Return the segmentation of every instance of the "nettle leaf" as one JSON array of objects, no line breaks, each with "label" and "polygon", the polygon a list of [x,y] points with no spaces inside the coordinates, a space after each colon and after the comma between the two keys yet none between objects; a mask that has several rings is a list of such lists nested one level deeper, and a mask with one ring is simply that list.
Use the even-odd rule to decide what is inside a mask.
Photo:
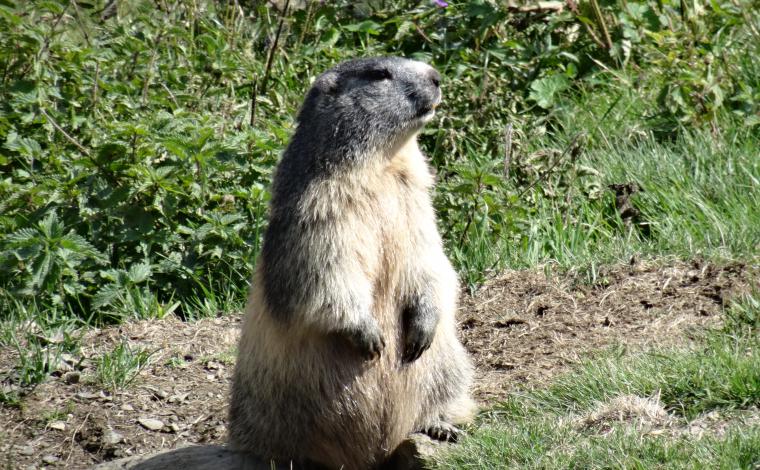
[{"label": "nettle leaf", "polygon": [[127,153],[127,149],[124,145],[117,143],[108,143],[99,147],[97,153],[97,162],[104,164],[109,164],[116,160],[122,159]]},{"label": "nettle leaf", "polygon": [[12,9],[8,6],[0,4],[0,17],[4,20],[9,22],[15,26],[17,26],[23,23],[23,18],[14,14]]},{"label": "nettle leaf", "polygon": [[474,17],[485,17],[493,15],[496,13],[493,6],[487,3],[481,2],[468,2],[467,9],[467,15]]},{"label": "nettle leaf", "polygon": [[492,186],[500,186],[503,182],[503,180],[499,177],[493,174],[486,174],[481,177],[481,182],[484,184]]},{"label": "nettle leaf", "polygon": [[189,227],[184,225],[179,225],[176,230],[178,234],[179,233],[185,235],[192,235],[195,233],[195,229]]},{"label": "nettle leaf", "polygon": [[223,255],[223,250],[222,248],[218,246],[214,246],[213,248],[203,254],[211,257],[217,259],[221,259]]},{"label": "nettle leaf", "polygon": [[58,219],[56,212],[51,212],[42,220],[37,224],[41,232],[46,238],[51,239],[60,238],[63,234],[63,226]]},{"label": "nettle leaf", "polygon": [[93,297],[92,304],[94,308],[99,309],[110,305],[119,298],[122,288],[119,284],[112,283],[111,284],[107,284],[101,287]]},{"label": "nettle leaf", "polygon": [[107,263],[108,258],[88,241],[83,237],[77,234],[73,230],[60,239],[60,246],[80,255],[85,256],[94,260],[99,263],[103,264]]},{"label": "nettle leaf", "polygon": [[401,40],[407,36],[414,33],[415,30],[413,21],[403,21],[398,27],[395,35],[394,36],[394,40],[397,41]]},{"label": "nettle leaf", "polygon": [[167,149],[166,150],[179,157],[183,159],[188,158],[188,147],[185,142],[179,139],[168,139],[163,142],[163,146]]},{"label": "nettle leaf", "polygon": [[161,180],[168,179],[169,176],[172,176],[172,174],[175,170],[175,167],[171,166],[165,166],[157,168],[152,172],[156,180]]},{"label": "nettle leaf", "polygon": [[127,274],[124,270],[120,269],[107,269],[100,271],[100,276],[107,280],[121,285],[125,285],[127,280]]},{"label": "nettle leaf", "polygon": [[45,284],[54,264],[53,254],[47,250],[43,256],[36,259],[33,264],[32,269],[32,275],[28,286],[32,289],[41,287]]},{"label": "nettle leaf", "polygon": [[233,224],[233,223],[241,220],[244,219],[244,216],[240,214],[234,213],[236,214],[224,214],[220,219],[219,217],[219,222],[223,225],[229,225]]},{"label": "nettle leaf", "polygon": [[35,6],[41,10],[45,10],[51,13],[58,14],[63,13],[64,9],[60,3],[51,1],[46,1],[35,4],[37,5]]},{"label": "nettle leaf", "polygon": [[536,104],[542,108],[547,109],[554,105],[558,94],[565,90],[569,87],[569,79],[563,75],[556,74],[550,76],[535,80],[530,84],[531,91],[529,95],[529,99],[536,102]]},{"label": "nettle leaf", "polygon": [[6,237],[5,243],[11,248],[21,247],[38,244],[40,243],[39,237],[39,231],[31,228],[22,228],[12,233]]},{"label": "nettle leaf", "polygon": [[11,133],[6,140],[5,147],[11,150],[19,152],[21,155],[29,157],[37,157],[42,153],[42,149],[39,143],[34,139],[26,137],[19,137],[16,133]]},{"label": "nettle leaf", "polygon": [[128,277],[130,282],[137,284],[143,282],[147,280],[151,277],[151,265],[144,263],[140,263],[131,266],[128,272]]},{"label": "nettle leaf", "polygon": [[379,35],[382,29],[382,25],[370,20],[366,20],[360,23],[345,25],[344,29],[348,31],[365,33],[371,35]]}]

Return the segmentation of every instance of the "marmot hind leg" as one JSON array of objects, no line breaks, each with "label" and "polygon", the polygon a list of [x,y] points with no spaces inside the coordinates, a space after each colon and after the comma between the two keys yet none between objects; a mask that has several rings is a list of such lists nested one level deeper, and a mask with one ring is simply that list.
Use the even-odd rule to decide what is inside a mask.
[{"label": "marmot hind leg", "polygon": [[424,425],[417,431],[428,436],[433,439],[448,442],[456,442],[463,431],[456,425],[463,425],[468,423],[472,420],[476,410],[476,406],[473,400],[466,393],[460,397],[447,405],[446,410],[438,419],[433,419]]},{"label": "marmot hind leg", "polygon": [[456,425],[463,425],[472,422],[477,412],[477,405],[470,395],[468,391],[466,391],[448,403],[446,405],[442,416],[444,421],[452,423]]},{"label": "marmot hind leg", "polygon": [[414,431],[427,435],[433,439],[441,441],[452,442],[456,442],[463,431],[458,426],[464,425],[472,421],[477,410],[477,406],[467,391],[465,391],[444,405],[443,410],[440,414],[431,416],[419,429]]}]

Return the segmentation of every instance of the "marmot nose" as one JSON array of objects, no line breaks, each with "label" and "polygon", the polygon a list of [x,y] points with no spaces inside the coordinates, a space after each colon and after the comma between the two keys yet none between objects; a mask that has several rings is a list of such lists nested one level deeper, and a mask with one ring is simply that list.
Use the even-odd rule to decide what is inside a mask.
[{"label": "marmot nose", "polygon": [[439,73],[434,69],[431,68],[427,74],[428,79],[432,82],[435,87],[440,87],[440,83],[441,77]]}]

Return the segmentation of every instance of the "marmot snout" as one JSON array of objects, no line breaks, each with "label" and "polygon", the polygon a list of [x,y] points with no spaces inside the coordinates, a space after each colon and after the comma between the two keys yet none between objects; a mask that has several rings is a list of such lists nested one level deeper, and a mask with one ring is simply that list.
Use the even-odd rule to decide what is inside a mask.
[{"label": "marmot snout", "polygon": [[252,285],[240,342],[229,417],[231,446],[268,458],[299,463],[316,463],[331,468],[364,469],[381,465],[411,432],[424,432],[437,439],[455,439],[458,425],[470,419],[475,406],[469,395],[473,367],[456,334],[455,313],[458,287],[455,273],[444,253],[429,195],[433,180],[415,139],[418,131],[431,119],[441,98],[440,75],[429,65],[405,59],[392,57],[360,59],[342,63],[317,77],[297,117],[298,126],[278,166],[273,184],[269,223]]}]

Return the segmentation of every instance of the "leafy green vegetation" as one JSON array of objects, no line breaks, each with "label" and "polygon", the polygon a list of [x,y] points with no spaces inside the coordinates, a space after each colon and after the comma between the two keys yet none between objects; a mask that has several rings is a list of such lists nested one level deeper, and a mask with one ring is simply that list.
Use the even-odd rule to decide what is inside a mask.
[{"label": "leafy green vegetation", "polygon": [[[435,468],[753,468],[760,463],[760,426],[756,419],[760,402],[760,338],[755,317],[760,312],[757,294],[752,294],[735,303],[725,314],[730,319],[721,330],[711,332],[693,347],[655,351],[627,356],[613,353],[588,361],[575,371],[560,378],[547,388],[521,393],[513,393],[509,400],[483,416],[479,427],[458,446],[435,461]],[[689,426],[705,416],[719,417],[724,430],[709,429],[701,436],[690,433]],[[755,421],[744,421],[741,413],[753,411]],[[629,397],[654,397],[638,403]]]},{"label": "leafy green vegetation", "polygon": [[[0,68],[3,72],[0,111],[0,234],[0,294],[67,311],[92,322],[161,316],[172,312],[188,318],[232,310],[242,303],[265,221],[269,177],[293,126],[293,117],[311,78],[335,62],[357,55],[398,54],[430,61],[447,77],[441,117],[422,134],[422,142],[441,178],[435,199],[449,251],[468,285],[475,286],[490,269],[529,266],[553,260],[564,266],[614,261],[636,253],[736,257],[755,251],[758,243],[758,81],[758,14],[751,1],[682,9],[681,2],[611,2],[596,14],[591,3],[557,12],[522,13],[490,1],[454,2],[446,8],[423,2],[308,2],[306,8],[282,14],[268,5],[240,6],[223,2],[128,2],[108,14],[103,3],[58,1],[6,2],[0,9]],[[633,182],[644,190],[630,199],[638,214],[635,220],[622,220],[608,185]],[[279,23],[285,28],[274,49]]]}]

